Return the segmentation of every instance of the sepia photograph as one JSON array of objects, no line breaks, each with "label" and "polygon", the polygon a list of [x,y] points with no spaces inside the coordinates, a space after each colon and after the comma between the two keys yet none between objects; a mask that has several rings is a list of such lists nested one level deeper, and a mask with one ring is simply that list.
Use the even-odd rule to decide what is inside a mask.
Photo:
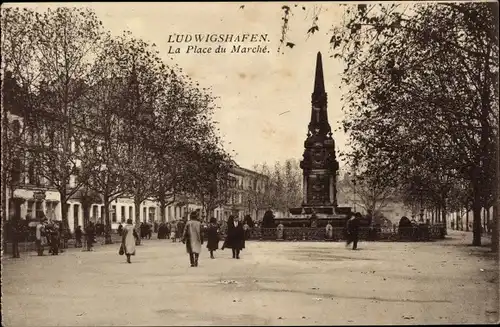
[{"label": "sepia photograph", "polygon": [[6,326],[227,326],[500,324],[499,253],[500,160],[499,119],[499,6],[497,1],[249,2],[6,2],[1,5],[1,325]]}]

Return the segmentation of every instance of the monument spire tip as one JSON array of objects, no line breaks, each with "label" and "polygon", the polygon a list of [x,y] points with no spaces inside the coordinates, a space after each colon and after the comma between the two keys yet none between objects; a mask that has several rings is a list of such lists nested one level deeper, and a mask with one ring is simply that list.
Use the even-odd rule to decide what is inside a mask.
[{"label": "monument spire tip", "polygon": [[320,93],[324,93],[325,91],[323,73],[321,52],[318,51],[317,55],[316,68],[315,74],[314,89],[313,93],[319,94]]}]

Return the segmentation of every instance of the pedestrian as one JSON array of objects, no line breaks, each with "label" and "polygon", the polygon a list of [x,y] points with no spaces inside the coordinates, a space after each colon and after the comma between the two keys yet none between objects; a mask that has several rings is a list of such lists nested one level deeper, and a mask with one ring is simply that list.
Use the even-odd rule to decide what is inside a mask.
[{"label": "pedestrian", "polygon": [[351,216],[349,220],[347,222],[347,238],[346,247],[353,243],[353,250],[356,250],[357,248],[358,239],[359,235],[359,223],[362,217],[360,213],[358,212]]},{"label": "pedestrian", "polygon": [[[160,222],[157,228],[157,238],[159,239],[163,239],[164,237],[164,223],[162,222]],[[157,224],[156,221],[155,224]]]},{"label": "pedestrian", "polygon": [[175,221],[171,224],[170,233],[170,237],[172,241],[172,242],[176,242],[177,234],[177,224]]},{"label": "pedestrian", "polygon": [[135,254],[136,242],[139,237],[135,228],[132,223],[132,219],[127,219],[126,224],[122,231],[122,237],[121,250],[125,254],[127,259],[127,263],[131,263],[131,256]]},{"label": "pedestrian", "polygon": [[58,255],[59,251],[60,235],[58,226],[56,222],[51,222],[47,225],[46,230],[46,234],[48,239],[49,249],[49,254],[54,255]]},{"label": "pedestrian", "polygon": [[117,229],[118,235],[121,236],[122,236],[123,228],[122,224],[120,222],[119,225]]},{"label": "pedestrian", "polygon": [[219,240],[219,225],[218,227],[216,218],[212,217],[210,220],[210,224],[208,225],[207,234],[207,248],[210,252],[210,258],[214,260],[214,257],[213,252],[217,250],[220,238]]},{"label": "pedestrian", "polygon": [[327,240],[332,240],[333,238],[333,227],[331,223],[331,221],[329,221],[325,228],[325,235]]},{"label": "pedestrian", "polygon": [[177,239],[181,239],[182,238],[185,225],[184,220],[182,219],[180,219],[177,224],[176,229],[176,237]]},{"label": "pedestrian", "polygon": [[244,235],[245,240],[249,238],[250,232],[249,228],[250,230],[249,224],[245,221],[243,225]]},{"label": "pedestrian", "polygon": [[86,242],[87,247],[87,251],[93,251],[93,244],[96,230],[95,230],[93,222],[89,222],[85,230]]},{"label": "pedestrian", "polygon": [[60,237],[61,241],[60,252],[63,253],[65,248],[66,250],[68,247],[68,240],[71,236],[70,230],[67,228],[65,226],[61,221],[59,226],[60,228]]},{"label": "pedestrian", "polygon": [[78,248],[82,247],[82,231],[81,226],[77,226],[77,228],[75,230],[75,247]]},{"label": "pedestrian", "polygon": [[38,256],[43,256],[44,248],[45,245],[47,245],[47,240],[45,226],[46,228],[46,220],[44,219],[43,218],[41,222],[37,224],[36,229],[36,240],[35,242]]},{"label": "pedestrian", "polygon": [[239,216],[230,216],[228,220],[228,225],[227,236],[224,243],[223,248],[232,248],[232,257],[240,260],[240,251],[245,248],[245,238],[243,226],[239,220]]},{"label": "pedestrian", "polygon": [[16,217],[10,221],[11,225],[12,244],[13,258],[20,258],[19,247],[19,242],[21,241],[22,237],[22,228],[20,220]]},{"label": "pedestrian", "polygon": [[153,227],[151,223],[147,223],[146,226],[146,235],[149,241],[151,239],[153,231]]},{"label": "pedestrian", "polygon": [[199,255],[201,251],[201,246],[203,243],[203,237],[201,231],[201,224],[199,220],[198,214],[199,213],[195,211],[190,214],[190,220],[186,224],[183,232],[182,241],[186,246],[187,253],[189,254],[191,267],[197,267],[198,263]]}]

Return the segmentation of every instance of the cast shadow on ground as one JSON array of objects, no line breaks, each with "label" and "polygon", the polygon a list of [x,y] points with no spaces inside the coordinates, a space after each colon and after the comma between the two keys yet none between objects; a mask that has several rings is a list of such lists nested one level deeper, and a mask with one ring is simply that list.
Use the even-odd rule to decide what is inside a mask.
[{"label": "cast shadow on ground", "polygon": [[384,302],[402,303],[406,302],[417,303],[451,303],[451,301],[445,300],[427,300],[405,299],[397,299],[385,298],[373,296],[361,296],[349,295],[351,296],[344,295],[340,295],[332,293],[310,292],[307,291],[284,289],[260,288],[260,290],[265,291],[283,293],[290,293],[301,294],[310,296],[321,297],[327,299],[349,299],[370,300]]}]

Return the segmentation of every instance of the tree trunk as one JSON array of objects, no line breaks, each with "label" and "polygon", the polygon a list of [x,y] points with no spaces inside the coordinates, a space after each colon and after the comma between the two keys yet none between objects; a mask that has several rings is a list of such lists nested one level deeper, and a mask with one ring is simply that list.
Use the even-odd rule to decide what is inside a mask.
[{"label": "tree trunk", "polygon": [[163,223],[167,221],[166,218],[166,208],[167,206],[165,202],[166,201],[160,200],[160,212],[161,222],[163,222]]},{"label": "tree trunk", "polygon": [[141,200],[139,203],[139,200],[134,199],[134,203],[135,217],[135,224],[139,224],[140,222],[140,206],[142,202]]},{"label": "tree trunk", "polygon": [[496,180],[494,191],[494,199],[495,201],[493,206],[492,229],[492,238],[491,236],[492,245],[491,246],[492,252],[498,253],[499,249],[499,242],[500,238],[499,231],[500,231],[499,226],[499,216],[498,218],[500,203],[500,192],[499,188],[500,182],[500,144],[498,132],[497,128],[496,147],[496,163],[497,163],[495,180]]},{"label": "tree trunk", "polygon": [[469,226],[469,210],[470,209],[466,208],[466,231],[468,232],[470,231]]},{"label": "tree trunk", "polygon": [[[82,201],[83,217],[83,225],[85,229],[88,224],[90,219],[90,214],[92,203],[91,201]],[[78,225],[78,222],[76,222],[76,225]]]},{"label": "tree trunk", "polygon": [[480,246],[481,244],[481,202],[479,191],[479,185],[476,185],[480,182],[477,180],[473,180],[473,201],[472,205],[473,217],[473,240],[472,245],[476,246]]},{"label": "tree trunk", "polygon": [[489,227],[491,227],[490,218],[490,208],[487,208],[486,211],[486,230],[489,234],[491,232],[491,228]]},{"label": "tree trunk", "polygon": [[460,219],[460,230],[462,231],[464,230],[463,219],[463,213],[462,209],[464,209],[460,207],[459,211]]},{"label": "tree trunk", "polygon": [[485,233],[486,231],[486,209],[483,207],[481,211],[482,213],[482,232]]},{"label": "tree trunk", "polygon": [[20,231],[21,208],[21,202],[19,198],[14,198],[12,191],[11,200],[12,198],[13,214],[11,224],[9,224],[11,229],[12,249],[12,258],[20,258],[19,249],[19,239],[21,234]]},{"label": "tree trunk", "polygon": [[492,228],[492,232],[491,241],[492,243],[491,248],[492,252],[493,252],[497,253],[499,248],[499,240],[498,211],[500,203],[500,199],[497,198],[496,204],[493,207]]},{"label": "tree trunk", "polygon": [[68,214],[68,210],[67,209],[69,205],[67,202],[68,201],[67,196],[66,190],[65,187],[63,191],[63,189],[59,190],[61,203],[61,213],[63,228],[66,228],[64,229],[69,230]]},{"label": "tree trunk", "polygon": [[442,211],[442,221],[444,225],[444,234],[447,235],[447,228],[448,230],[447,221],[447,211],[446,204],[443,204]]},{"label": "tree trunk", "polygon": [[[7,250],[7,228],[5,228],[7,222],[8,210],[7,208],[8,204],[8,190],[7,186],[8,174],[8,169],[4,169],[8,161],[14,159],[9,157],[8,152],[3,148],[1,152],[1,162],[2,164],[1,175],[2,193],[1,191],[2,221],[2,231],[3,235],[2,244],[2,254]],[[8,129],[9,123],[8,119],[7,108],[3,107],[3,100],[2,103],[2,117],[1,121],[2,125],[1,132],[1,142],[2,146],[6,146],[8,143]]]},{"label": "tree trunk", "polygon": [[111,224],[109,212],[109,205],[110,203],[109,199],[109,195],[104,195],[103,198],[104,207],[105,225],[105,244],[112,244],[111,233]]}]

